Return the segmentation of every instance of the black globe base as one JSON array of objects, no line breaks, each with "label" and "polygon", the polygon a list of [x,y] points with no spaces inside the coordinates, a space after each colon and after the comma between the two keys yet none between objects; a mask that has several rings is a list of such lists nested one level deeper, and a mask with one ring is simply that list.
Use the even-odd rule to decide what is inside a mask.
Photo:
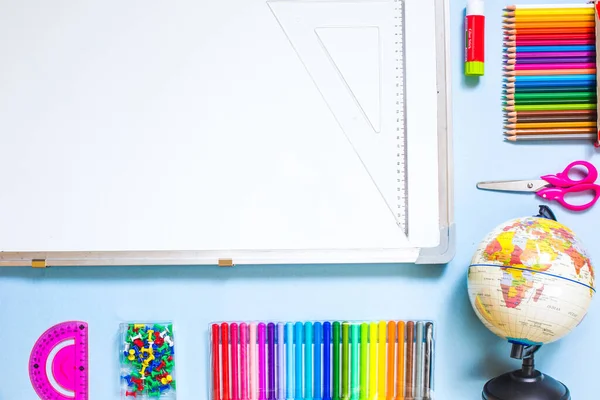
[{"label": "black globe base", "polygon": [[511,358],[523,359],[522,368],[499,376],[487,382],[483,388],[482,397],[483,400],[571,400],[570,392],[564,384],[547,375],[540,372],[534,368],[534,353],[538,350],[540,346],[534,346],[528,349],[527,354],[523,355],[524,347],[521,345],[513,345],[511,353]]},{"label": "black globe base", "polygon": [[571,400],[570,392],[564,384],[536,370],[529,376],[525,375],[522,370],[517,370],[499,376],[487,382],[483,389],[482,400]]}]

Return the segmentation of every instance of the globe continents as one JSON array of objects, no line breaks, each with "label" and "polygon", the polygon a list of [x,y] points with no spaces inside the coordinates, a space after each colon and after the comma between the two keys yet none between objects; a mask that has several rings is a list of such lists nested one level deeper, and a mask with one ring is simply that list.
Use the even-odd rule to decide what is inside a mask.
[{"label": "globe continents", "polygon": [[595,291],[593,268],[582,244],[569,228],[553,220],[536,217],[527,217],[511,220],[495,228],[480,244],[472,259],[468,275],[468,292],[473,309],[485,326],[495,334],[512,342],[525,345],[536,345],[550,343],[563,337],[576,327],[585,316]]}]

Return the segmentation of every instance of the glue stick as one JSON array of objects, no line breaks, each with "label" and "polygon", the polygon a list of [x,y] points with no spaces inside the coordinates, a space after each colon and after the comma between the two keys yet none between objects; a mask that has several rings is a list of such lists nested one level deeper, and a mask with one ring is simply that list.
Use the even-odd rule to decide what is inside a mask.
[{"label": "glue stick", "polygon": [[465,74],[469,76],[484,76],[484,71],[485,29],[484,0],[468,0],[466,12],[465,29]]}]

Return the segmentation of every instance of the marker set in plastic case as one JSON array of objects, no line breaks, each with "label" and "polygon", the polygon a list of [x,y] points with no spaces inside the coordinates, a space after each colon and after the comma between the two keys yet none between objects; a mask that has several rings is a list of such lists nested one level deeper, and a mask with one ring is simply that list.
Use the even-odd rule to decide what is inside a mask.
[{"label": "marker set in plastic case", "polygon": [[385,321],[318,321],[296,322],[227,322],[213,323],[209,326],[211,346],[211,400],[348,399],[433,399],[434,323],[429,321]]}]

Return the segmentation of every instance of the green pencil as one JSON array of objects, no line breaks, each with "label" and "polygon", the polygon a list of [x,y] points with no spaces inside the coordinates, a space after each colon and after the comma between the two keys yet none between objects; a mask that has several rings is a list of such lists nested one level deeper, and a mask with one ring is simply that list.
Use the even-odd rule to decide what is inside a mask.
[{"label": "green pencil", "polygon": [[362,323],[360,327],[360,389],[359,400],[367,400],[368,398],[367,388],[368,356],[368,323]]},{"label": "green pencil", "polygon": [[597,96],[595,92],[574,92],[552,93],[540,93],[538,92],[526,93],[517,92],[513,94],[507,94],[506,97],[507,99],[516,100],[522,100],[545,99],[591,99],[596,100]]},{"label": "green pencil", "polygon": [[582,103],[595,104],[596,100],[595,98],[591,99],[573,98],[569,99],[561,98],[550,99],[552,98],[547,98],[545,99],[526,99],[512,100],[508,99],[505,101],[507,105],[513,105],[517,104],[521,105],[542,104],[578,104]]},{"label": "green pencil", "polygon": [[333,324],[333,385],[333,389],[332,398],[335,400],[340,400],[340,323],[336,321]]},{"label": "green pencil", "polygon": [[358,349],[359,329],[359,325],[355,323],[351,327],[350,337],[351,343],[351,367],[350,372],[351,381],[350,396],[351,400],[357,400],[359,393],[359,368]]},{"label": "green pencil", "polygon": [[582,104],[555,104],[533,105],[524,105],[508,106],[504,109],[509,112],[516,111],[544,111],[567,110],[591,110],[596,109],[597,105],[595,104]]},{"label": "green pencil", "polygon": [[349,400],[349,322],[343,322],[342,325],[342,383],[342,400]]}]

